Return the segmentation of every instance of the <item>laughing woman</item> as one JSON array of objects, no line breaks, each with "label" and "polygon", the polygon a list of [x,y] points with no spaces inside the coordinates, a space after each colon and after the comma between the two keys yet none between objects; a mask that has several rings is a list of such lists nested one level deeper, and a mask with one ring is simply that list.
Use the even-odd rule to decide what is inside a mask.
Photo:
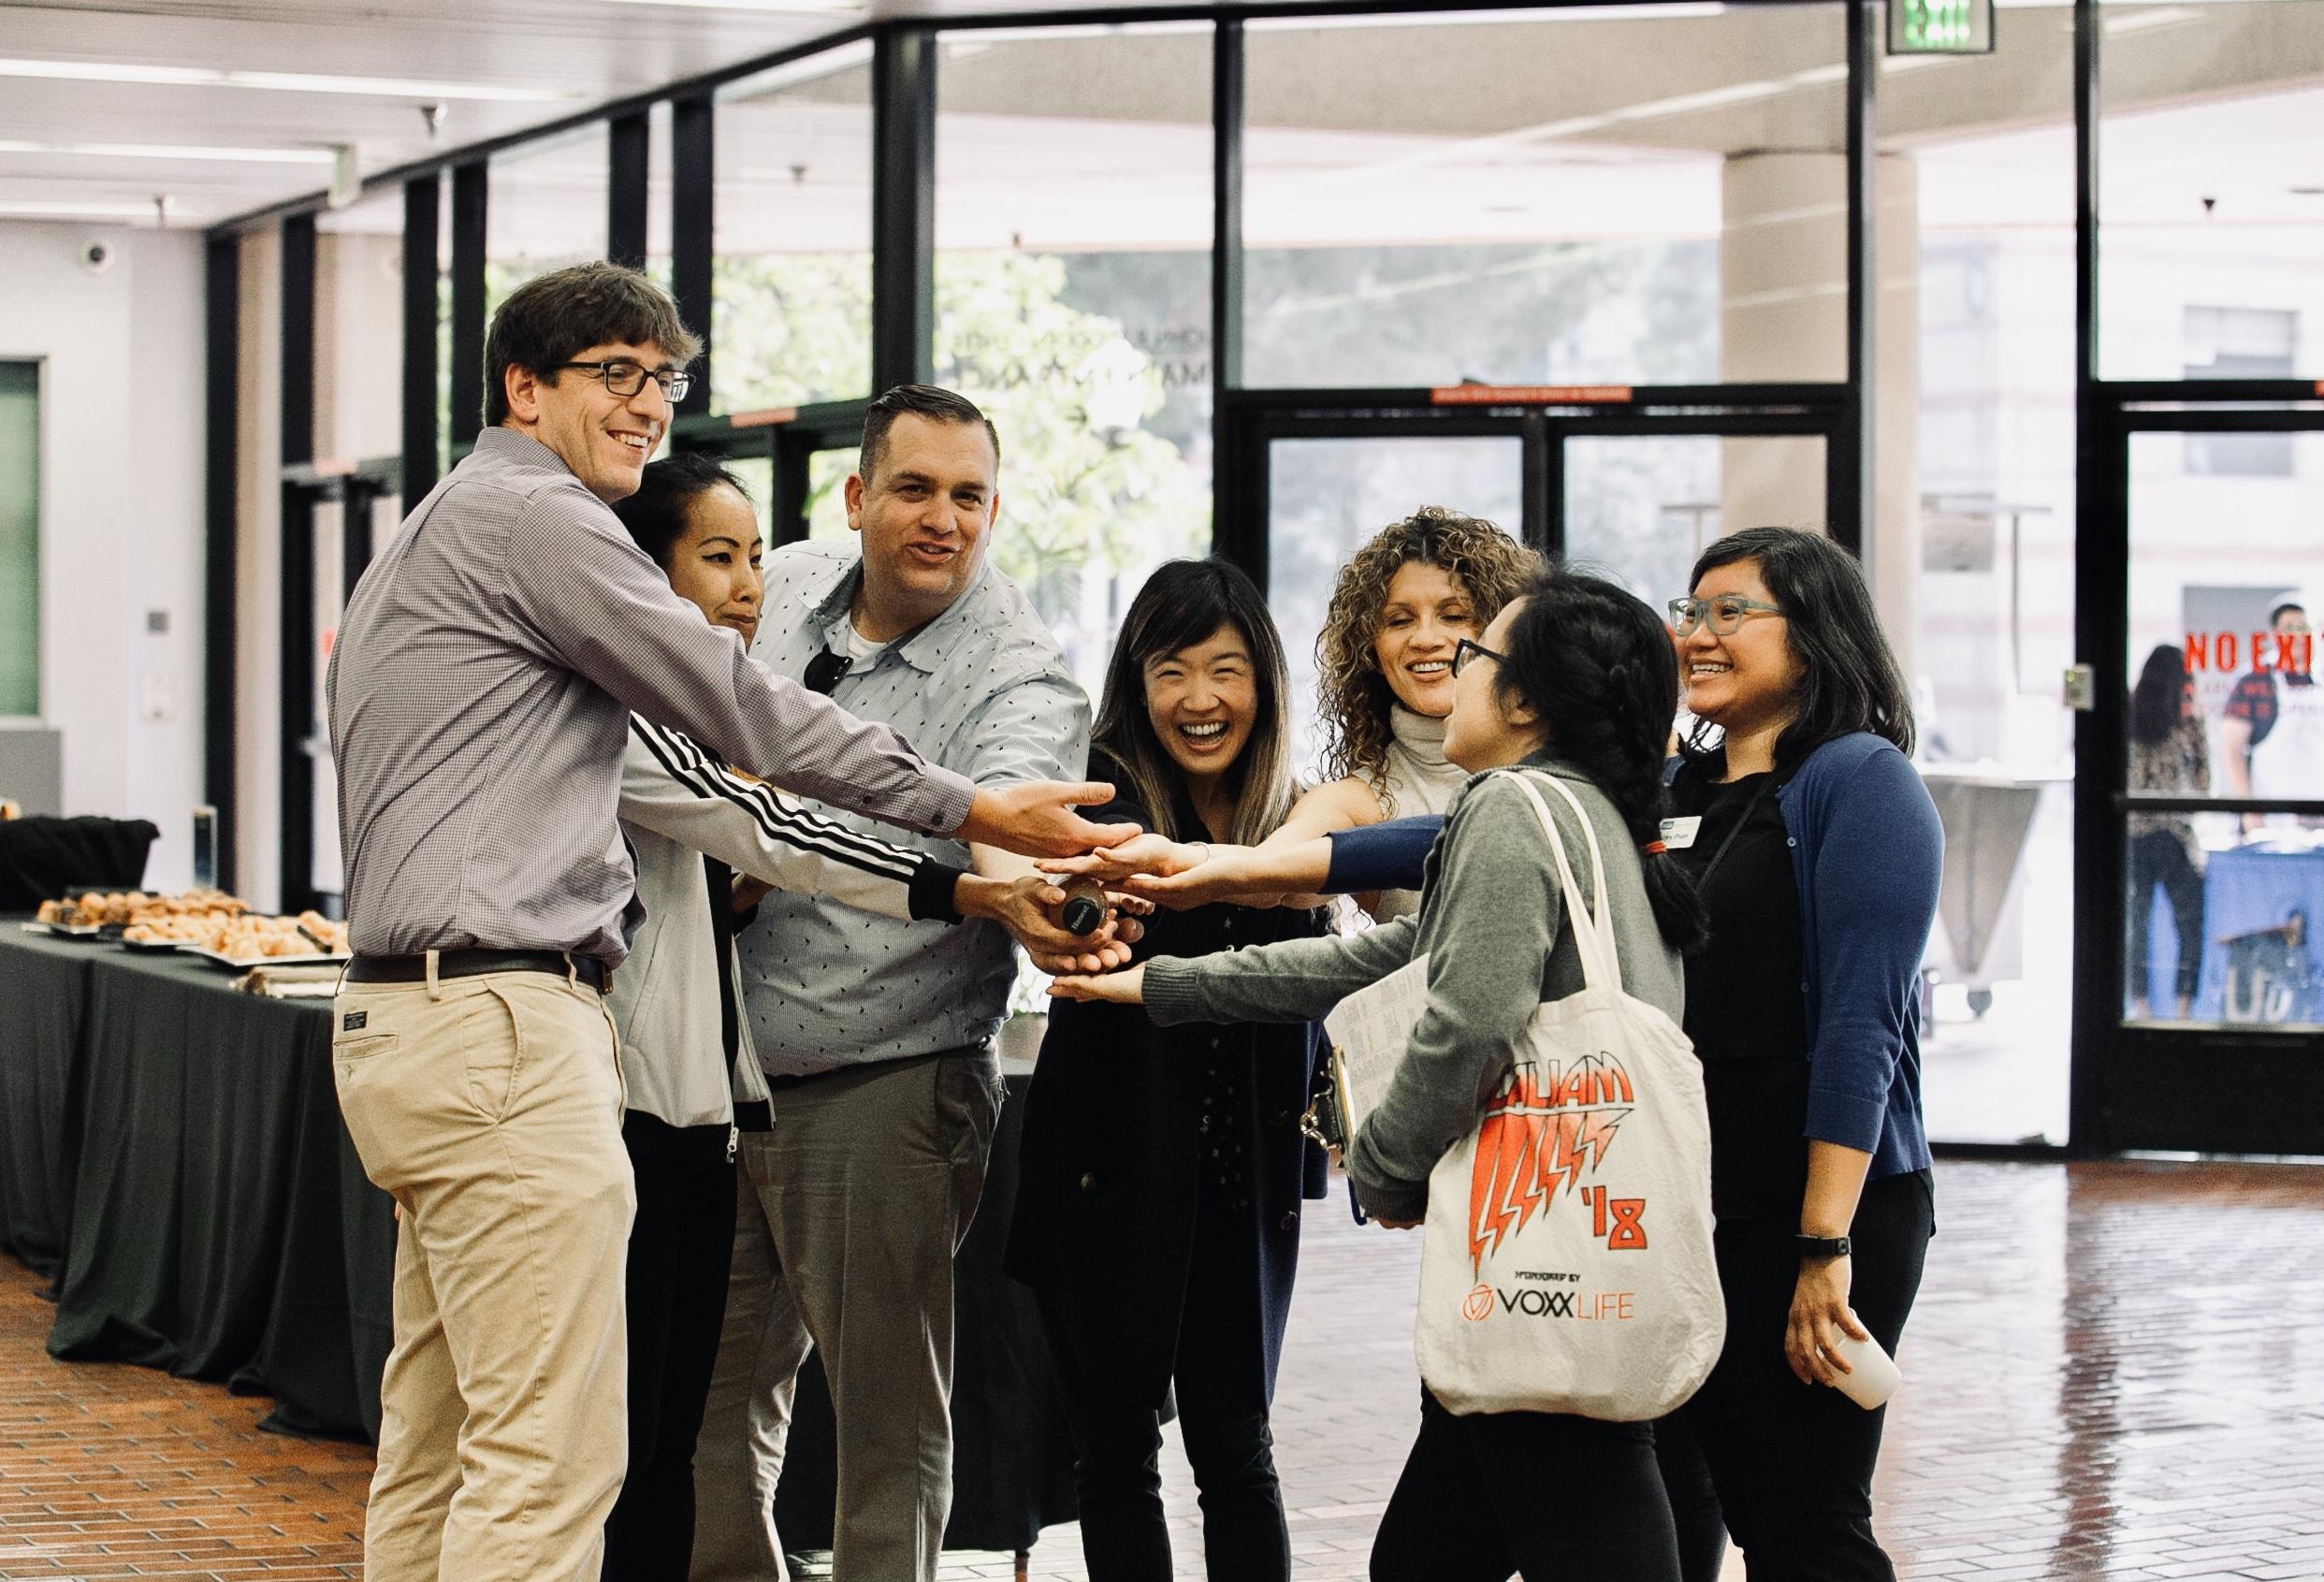
[{"label": "laughing woman", "polygon": [[[1271,881],[1296,851],[1334,834],[1403,817],[1444,814],[1467,777],[1445,755],[1445,739],[1455,691],[1450,667],[1460,640],[1474,640],[1540,569],[1538,558],[1489,521],[1430,505],[1382,530],[1355,554],[1339,573],[1317,646],[1325,782],[1301,796],[1281,826],[1256,850],[1248,843],[1173,840],[1156,831],[1103,852],[1053,864],[1053,870],[1123,880],[1132,875],[1172,878],[1148,893],[1172,907],[1225,898],[1259,906],[1285,899],[1285,885]],[[1360,894],[1363,908],[1382,923],[1416,909],[1418,891],[1391,888]]]},{"label": "laughing woman", "polygon": [[[1269,1582],[1289,1575],[1288,1533],[1271,1454],[1269,1410],[1297,1261],[1300,1199],[1322,1195],[1324,1160],[1297,1129],[1314,1075],[1314,1039],[1307,1024],[1158,1029],[1131,1007],[1062,1003],[1054,1009],[1026,1103],[1019,1194],[1007,1253],[1008,1270],[1038,1292],[1078,1452],[1081,1530],[1088,1569],[1096,1582],[1165,1582],[1173,1573],[1157,1475],[1161,1406],[1174,1384],[1185,1451],[1199,1490],[1210,1575]],[[1169,840],[1257,843],[1281,823],[1293,800],[1284,654],[1260,593],[1240,571],[1219,560],[1172,562],[1157,570],[1133,602],[1116,644],[1094,734],[1092,772],[1122,789],[1118,801],[1090,817],[1138,821]],[[1217,905],[1154,917],[1141,950],[1194,955],[1317,933],[1312,912]]]}]

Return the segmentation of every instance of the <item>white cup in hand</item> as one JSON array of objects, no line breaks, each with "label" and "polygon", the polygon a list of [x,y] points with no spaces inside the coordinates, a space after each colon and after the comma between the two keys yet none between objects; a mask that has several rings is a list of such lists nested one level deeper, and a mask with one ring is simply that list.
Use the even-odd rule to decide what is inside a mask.
[{"label": "white cup in hand", "polygon": [[1843,1332],[1837,1347],[1837,1356],[1852,1370],[1837,1376],[1836,1386],[1854,1403],[1868,1411],[1878,1409],[1888,1401],[1901,1383],[1901,1373],[1896,1364],[1874,1338],[1859,1340]]}]

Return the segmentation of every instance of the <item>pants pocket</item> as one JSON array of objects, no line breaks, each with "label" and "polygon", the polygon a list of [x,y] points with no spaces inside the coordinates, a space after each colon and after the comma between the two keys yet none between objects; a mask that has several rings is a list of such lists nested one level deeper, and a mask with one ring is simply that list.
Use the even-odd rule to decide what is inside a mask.
[{"label": "pants pocket", "polygon": [[1006,1094],[1006,1084],[990,1054],[971,1053],[941,1056],[936,1063],[935,1092],[939,1145],[956,1165],[972,1157],[980,1164],[990,1148]]},{"label": "pants pocket", "polygon": [[471,1052],[471,1084],[480,1109],[497,1124],[540,1108],[580,1102],[600,1108],[618,1131],[625,1097],[617,1051],[618,1034],[600,997],[547,975],[510,975],[487,980],[490,996],[511,1028],[504,1049],[487,1048]]}]

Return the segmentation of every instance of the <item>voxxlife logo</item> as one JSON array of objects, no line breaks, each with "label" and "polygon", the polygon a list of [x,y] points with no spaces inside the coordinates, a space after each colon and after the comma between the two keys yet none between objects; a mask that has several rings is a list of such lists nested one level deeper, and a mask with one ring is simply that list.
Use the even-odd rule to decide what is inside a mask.
[{"label": "voxxlife logo", "polygon": [[[1462,1304],[1462,1317],[1479,1323],[1498,1313],[1517,1316],[1579,1321],[1631,1321],[1635,1315],[1635,1293],[1627,1290],[1584,1292],[1575,1285],[1518,1284],[1505,1287],[1481,1283],[1465,1295]],[[1574,1281],[1577,1276],[1519,1272],[1518,1281]]]}]

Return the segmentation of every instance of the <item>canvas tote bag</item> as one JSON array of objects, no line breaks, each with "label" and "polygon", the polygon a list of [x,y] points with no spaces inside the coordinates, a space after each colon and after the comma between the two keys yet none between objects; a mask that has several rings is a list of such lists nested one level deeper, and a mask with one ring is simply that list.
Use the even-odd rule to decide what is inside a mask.
[{"label": "canvas tote bag", "polygon": [[[1582,992],[1539,1007],[1519,1040],[1514,1063],[1478,1126],[1440,1159],[1430,1179],[1416,1328],[1418,1372],[1444,1406],[1458,1414],[1534,1410],[1624,1422],[1658,1418],[1685,1401],[1707,1377],[1721,1348],[1725,1323],[1712,1245],[1708,1126],[1700,1066],[1685,1035],[1661,1009],[1624,994],[1597,835],[1578,799],[1556,777],[1509,771],[1534,806],[1553,857],[1586,984]],[[1601,907],[1591,914],[1537,783],[1564,797],[1585,834]]]}]

